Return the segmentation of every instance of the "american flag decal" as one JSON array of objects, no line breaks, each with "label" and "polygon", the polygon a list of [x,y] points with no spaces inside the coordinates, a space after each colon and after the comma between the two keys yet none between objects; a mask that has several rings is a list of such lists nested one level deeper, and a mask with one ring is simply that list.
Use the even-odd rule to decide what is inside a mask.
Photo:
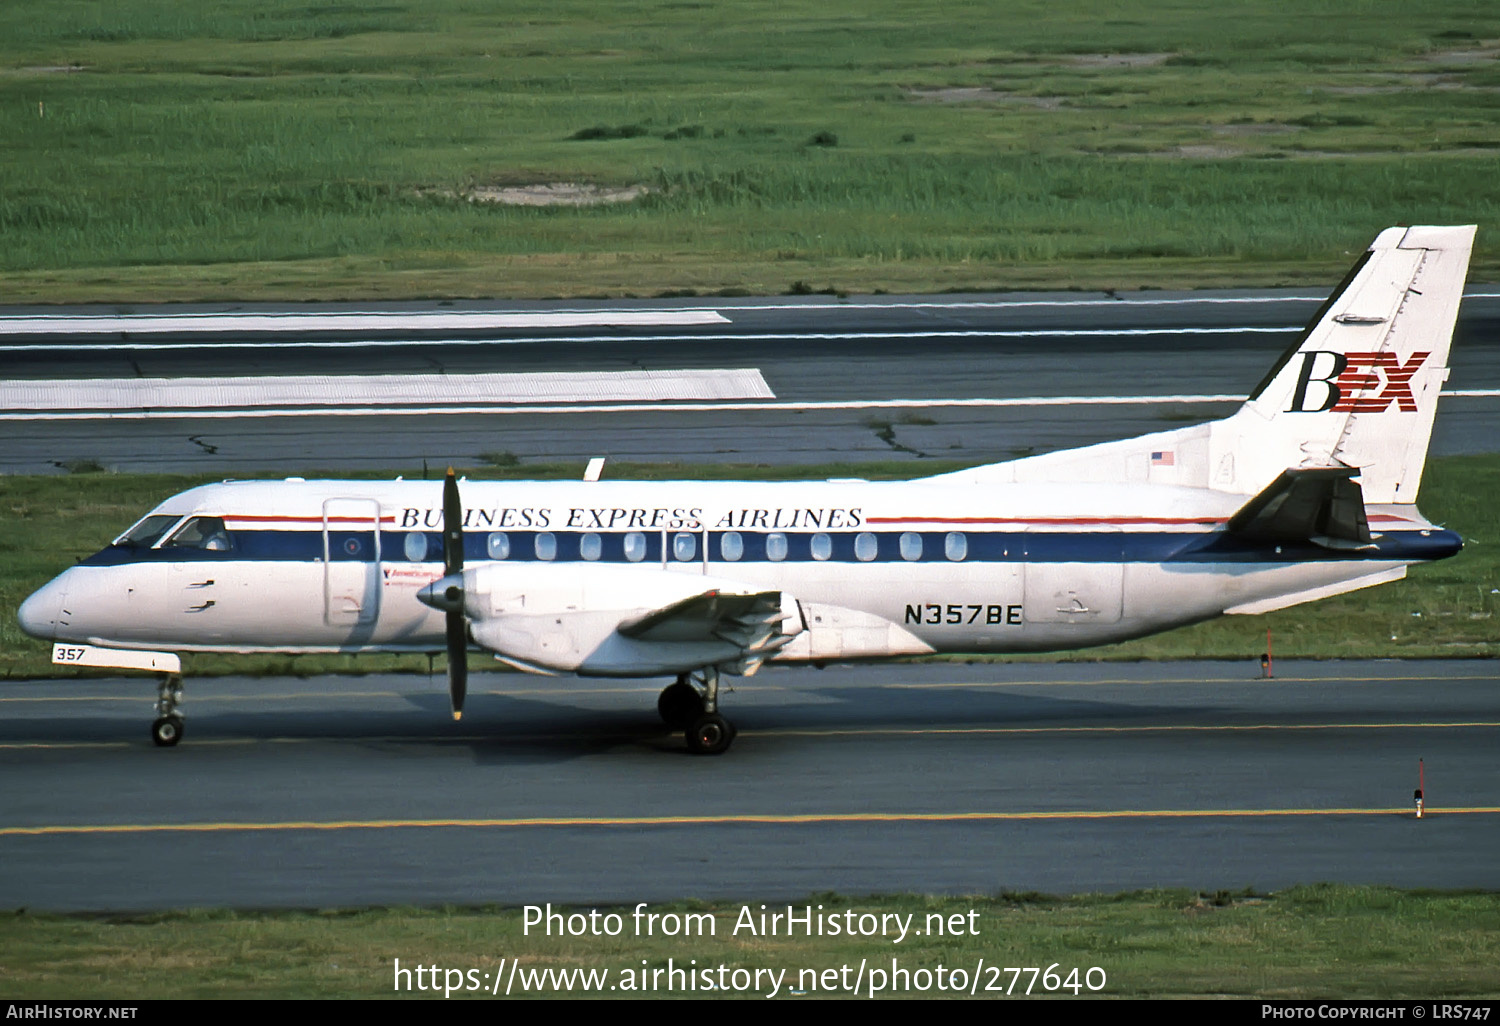
[{"label": "american flag decal", "polygon": [[1153,466],[1171,466],[1175,465],[1174,453],[1171,451],[1153,451],[1150,455],[1150,461]]}]

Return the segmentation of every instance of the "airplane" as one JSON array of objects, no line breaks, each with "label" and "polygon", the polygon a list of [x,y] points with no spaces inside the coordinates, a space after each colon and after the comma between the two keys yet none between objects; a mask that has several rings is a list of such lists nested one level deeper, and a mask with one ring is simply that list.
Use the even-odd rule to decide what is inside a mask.
[{"label": "airplane", "polygon": [[547,482],[396,481],[225,481],[171,496],[99,552],[63,572],[23,602],[18,617],[25,632],[54,642],[54,662],[157,671],[156,745],[173,746],[183,737],[181,652],[446,652],[451,711],[456,720],[464,709],[471,651],[531,673],[620,678],[675,677],[658,698],[658,714],[698,754],[724,753],[737,733],[719,709],[721,675],[752,675],[769,661],[835,662],[958,653],[1062,651],[1135,638],[1223,615],[1259,614],[1403,578],[1409,565],[1455,555],[1463,540],[1424,518],[1415,505],[1476,227],[1413,226],[1385,229],[1235,414],[1207,423],[900,482],[640,482],[600,480],[597,459],[583,481]]}]

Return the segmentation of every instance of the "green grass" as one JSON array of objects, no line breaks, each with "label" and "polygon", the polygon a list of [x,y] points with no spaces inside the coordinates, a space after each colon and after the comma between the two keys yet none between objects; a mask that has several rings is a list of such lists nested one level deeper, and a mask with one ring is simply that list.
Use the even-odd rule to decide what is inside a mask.
[{"label": "green grass", "polygon": [[[502,959],[518,958],[526,969],[605,969],[617,983],[622,971],[679,965],[786,970],[791,981],[802,970],[849,969],[850,982],[861,961],[888,968],[893,957],[907,970],[985,966],[1050,966],[1104,969],[1106,997],[1400,998],[1495,998],[1500,988],[1500,895],[1409,893],[1370,887],[1313,886],[1267,895],[1148,892],[1109,897],[1051,898],[1039,895],[943,898],[819,895],[793,902],[794,907],[914,915],[914,926],[936,913],[974,923],[978,936],[908,938],[899,945],[877,939],[732,936],[743,904],[726,902],[652,905],[648,911],[713,914],[713,937],[636,938],[628,906],[617,910],[626,929],[616,938],[524,935],[520,909],[471,909],[263,912],[199,911],[103,916],[0,915],[0,941],[8,998],[108,998],[124,1000],[194,997],[372,998],[393,996],[395,963],[503,973]],[[983,972],[979,986],[1011,984],[1012,974]],[[1018,992],[1040,977],[1021,975]]]},{"label": "green grass", "polygon": [[[1263,652],[1269,627],[1276,658],[1491,657],[1500,649],[1495,624],[1500,603],[1500,455],[1432,459],[1425,474],[1420,506],[1430,518],[1461,533],[1466,550],[1450,560],[1414,567],[1406,580],[1266,615],[1226,617],[1145,639],[1046,658],[1095,659],[1253,658]],[[56,667],[50,663],[50,645],[22,635],[14,614],[27,594],[77,560],[97,551],[159,501],[211,478],[185,475],[133,475],[88,472],[65,475],[0,477],[0,514],[7,527],[0,535],[0,677],[21,678],[105,673]],[[611,477],[651,480],[699,479],[904,478],[959,469],[958,461],[891,462],[803,467],[744,465],[611,464]],[[312,675],[329,672],[429,672],[426,656],[227,656],[187,654],[183,668],[190,675],[236,674]],[[501,452],[480,455],[483,466],[466,473],[476,479],[579,479],[582,464],[524,465]],[[381,479],[404,471],[351,475]]]},{"label": "green grass", "polygon": [[[1213,5],[1132,0],[1005,4],[748,2],[733,7],[662,0],[608,5],[520,1],[498,7],[473,0],[313,5],[285,0],[225,0],[188,7],[166,0],[0,6],[0,129],[8,143],[0,179],[0,301],[455,295],[558,295],[834,289],[856,292],[988,287],[1303,283],[1325,277],[1392,222],[1495,222],[1494,158],[1500,150],[1500,63],[1462,56],[1500,36],[1500,12],[1484,0],[1367,0],[1352,17],[1343,3],[1287,8],[1266,0]],[[548,182],[647,185],[653,192],[631,204],[583,209],[497,207],[460,198],[475,186]],[[1475,272],[1500,271],[1500,248],[1481,233]],[[1110,63],[1095,54],[1149,56]]]}]

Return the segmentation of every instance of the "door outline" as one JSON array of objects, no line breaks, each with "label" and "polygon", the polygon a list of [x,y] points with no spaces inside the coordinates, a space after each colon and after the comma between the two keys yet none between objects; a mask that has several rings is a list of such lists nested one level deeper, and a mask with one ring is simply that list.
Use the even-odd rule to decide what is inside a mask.
[{"label": "door outline", "polygon": [[1032,539],[1045,532],[1028,530],[1024,593],[1025,619],[1027,623],[1065,625],[1115,624],[1123,617],[1124,567],[1123,532],[1112,526],[1094,532],[1109,549],[1110,558],[1085,561],[1037,561],[1032,559]]},{"label": "door outline", "polygon": [[[324,500],[322,508],[322,540],[324,616],[325,624],[338,627],[360,627],[372,625],[378,619],[381,588],[381,552],[380,507],[377,499],[336,497]],[[362,534],[367,524],[371,538],[370,551],[359,553],[364,558],[335,558],[331,550],[330,523],[337,529],[353,527]]]}]

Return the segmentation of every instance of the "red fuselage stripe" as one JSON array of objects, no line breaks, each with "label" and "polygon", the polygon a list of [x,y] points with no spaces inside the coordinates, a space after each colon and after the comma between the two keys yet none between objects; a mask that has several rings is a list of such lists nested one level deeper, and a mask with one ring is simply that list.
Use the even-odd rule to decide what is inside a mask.
[{"label": "red fuselage stripe", "polygon": [[[957,517],[867,517],[867,524],[927,524],[960,525],[1014,524],[1073,525],[1137,525],[1156,524],[1214,526],[1227,523],[1228,519],[1223,517],[1019,517],[1015,518]],[[1405,518],[1393,515],[1378,514],[1367,517],[1370,522],[1415,523]]]},{"label": "red fuselage stripe", "polygon": [[[292,516],[286,515],[266,516],[226,514],[225,519],[230,522],[241,523],[305,523],[320,524],[325,522],[343,524],[362,524],[371,522],[371,518],[342,516],[329,517],[315,516]],[[396,518],[392,516],[382,516],[379,521],[383,524],[394,524]]]}]

